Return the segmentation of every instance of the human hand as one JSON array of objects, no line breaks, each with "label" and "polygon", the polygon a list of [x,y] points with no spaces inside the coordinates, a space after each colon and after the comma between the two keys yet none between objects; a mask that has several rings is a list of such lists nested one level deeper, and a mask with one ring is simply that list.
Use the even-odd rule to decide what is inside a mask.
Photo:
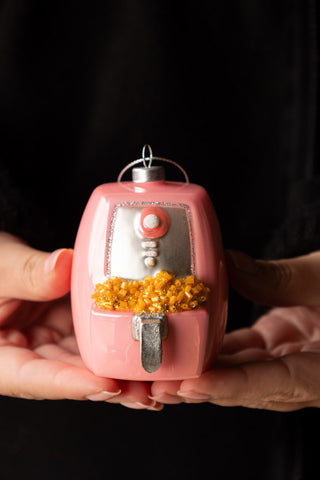
[{"label": "human hand", "polygon": [[80,357],[74,335],[69,296],[72,255],[72,250],[62,248],[50,254],[33,249],[17,238],[1,231],[0,236],[0,395],[37,399],[66,399],[104,401],[119,403],[132,408],[146,408],[156,410],[161,409],[161,405],[149,398],[150,392],[148,384],[141,382],[117,381],[113,379],[97,377],[85,367]]},{"label": "human hand", "polygon": [[245,255],[237,252],[228,252],[228,266],[230,281],[234,288],[251,300],[268,306],[277,306],[264,315],[250,328],[239,329],[226,335],[221,353],[214,367],[196,379],[191,379],[180,382],[155,382],[152,387],[152,398],[165,403],[194,402],[202,402],[206,401],[220,405],[259,408],[282,411],[290,411],[309,406],[320,407],[320,252],[291,259],[268,262],[258,260],[254,261]]}]

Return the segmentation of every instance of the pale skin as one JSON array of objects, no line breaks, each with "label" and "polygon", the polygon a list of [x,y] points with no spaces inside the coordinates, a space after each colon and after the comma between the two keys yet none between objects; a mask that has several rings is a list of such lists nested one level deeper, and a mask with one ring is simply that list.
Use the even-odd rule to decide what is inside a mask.
[{"label": "pale skin", "polygon": [[205,401],[224,406],[240,406],[281,411],[290,411],[308,407],[320,407],[320,252],[290,259],[268,262],[259,260],[255,261],[239,252],[227,252],[229,277],[232,285],[240,293],[251,300],[265,305],[274,306],[250,328],[236,330],[226,335],[220,357],[214,367],[197,379],[191,379],[181,382],[156,382],[152,388],[153,398],[160,402],[175,403],[182,401],[199,403]]},{"label": "pale skin", "polygon": [[112,379],[97,377],[85,367],[80,357],[74,336],[69,297],[72,256],[72,250],[61,249],[50,254],[33,249],[17,238],[2,231],[0,238],[0,395],[34,399],[67,399],[117,402],[132,408],[146,408],[152,410],[160,410],[163,406],[150,398],[150,387],[146,382],[120,381]]},{"label": "pale skin", "polygon": [[253,260],[239,252],[228,252],[228,269],[231,285],[241,294],[255,302],[275,307],[262,317],[250,328],[236,330],[226,335],[222,351],[215,365],[199,378],[176,382],[162,381],[151,383],[144,382],[120,381],[95,376],[85,367],[79,355],[73,331],[69,297],[72,250],[61,249],[50,254],[33,249],[21,240],[2,231],[0,240],[0,395],[38,399],[65,399],[103,401],[121,404],[130,408],[138,409],[161,410],[163,404],[212,402],[219,405],[248,407],[284,411],[289,411],[311,406],[320,407],[320,251],[292,259],[267,262]]}]

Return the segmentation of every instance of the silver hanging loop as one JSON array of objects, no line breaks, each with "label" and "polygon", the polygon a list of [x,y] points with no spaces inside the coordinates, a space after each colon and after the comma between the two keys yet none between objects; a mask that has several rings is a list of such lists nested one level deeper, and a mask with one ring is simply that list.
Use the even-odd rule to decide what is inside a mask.
[{"label": "silver hanging loop", "polygon": [[[143,164],[145,168],[150,168],[152,164],[153,154],[152,155],[152,150],[150,146],[151,145],[146,144],[143,146],[142,153],[142,158]],[[149,157],[146,158],[145,155],[145,149],[148,148],[149,152]],[[146,164],[146,160],[150,160],[149,161],[148,167]]]},{"label": "silver hanging loop", "polygon": [[[126,165],[121,171],[116,182],[120,183],[125,172],[136,165],[142,163],[145,169],[149,169],[156,168],[152,166],[152,161],[155,160],[172,164],[180,170],[184,176],[186,183],[189,183],[189,178],[185,170],[177,163],[171,160],[165,158],[154,156],[153,155],[150,145],[145,144],[142,150],[142,158],[133,161]],[[149,157],[146,157],[145,152],[147,147],[149,151]],[[149,162],[147,166],[147,162],[146,164],[147,159]]]}]

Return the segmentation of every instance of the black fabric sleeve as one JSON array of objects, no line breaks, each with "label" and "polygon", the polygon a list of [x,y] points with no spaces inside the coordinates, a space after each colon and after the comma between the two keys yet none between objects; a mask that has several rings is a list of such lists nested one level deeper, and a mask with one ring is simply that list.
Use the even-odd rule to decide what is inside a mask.
[{"label": "black fabric sleeve", "polygon": [[302,182],[294,187],[290,193],[288,204],[288,214],[283,223],[273,234],[272,238],[265,251],[265,256],[267,259],[284,258],[289,258],[311,252],[320,249],[320,176],[308,182]]},{"label": "black fabric sleeve", "polygon": [[[35,247],[41,248],[41,232],[47,232],[46,220],[38,207],[26,196],[15,182],[12,174],[10,174],[9,169],[0,162],[0,230],[8,232],[21,238]],[[38,226],[41,225],[41,230]]]}]

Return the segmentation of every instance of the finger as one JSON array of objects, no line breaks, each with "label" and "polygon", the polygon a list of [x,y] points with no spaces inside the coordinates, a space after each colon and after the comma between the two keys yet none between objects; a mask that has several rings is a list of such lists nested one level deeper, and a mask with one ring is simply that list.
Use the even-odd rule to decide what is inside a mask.
[{"label": "finger", "polygon": [[64,399],[106,401],[120,393],[119,384],[115,380],[96,376],[86,369],[77,367],[59,360],[50,360],[42,358],[37,354],[29,350],[22,348],[10,346],[2,346],[0,354],[0,391],[2,395],[17,397],[37,399]]},{"label": "finger", "polygon": [[70,336],[65,337],[60,340],[59,345],[66,350],[75,355],[80,355],[79,349],[78,346],[76,339],[74,335],[70,335]]},{"label": "finger", "polygon": [[315,341],[302,345],[300,351],[305,352],[311,352],[315,353],[320,354],[320,341]]},{"label": "finger", "polygon": [[232,354],[247,348],[253,348],[251,347],[261,348],[265,348],[265,342],[263,338],[259,332],[251,328],[242,328],[226,334],[223,341],[223,345],[221,350],[221,354]]},{"label": "finger", "polygon": [[9,329],[1,329],[0,332],[0,347],[6,346],[10,345],[20,347],[27,347],[28,343],[28,341],[24,334],[18,330],[11,328],[7,328]]},{"label": "finger", "polygon": [[202,398],[202,401],[208,401],[216,404],[228,406],[240,406],[285,411],[289,411],[308,406],[320,406],[320,383],[318,379],[319,355],[312,353],[298,353],[270,361],[244,364],[237,367],[215,369],[203,374],[199,379],[183,381],[178,395],[189,400]]},{"label": "finger", "polygon": [[38,346],[50,344],[55,344],[59,342],[62,338],[61,334],[57,331],[53,329],[43,325],[36,325],[33,327],[28,329],[25,333],[25,335],[28,341],[28,346],[31,350],[35,350]]},{"label": "finger", "polygon": [[70,297],[71,296],[67,295],[62,298],[53,301],[47,304],[47,309],[43,317],[42,323],[47,326],[56,330],[64,336],[69,335],[73,332],[73,323],[70,302]]},{"label": "finger", "polygon": [[151,386],[151,393],[150,398],[158,402],[166,404],[178,404],[183,402],[183,399],[177,395],[177,391],[178,391],[180,387],[181,381],[154,381]]},{"label": "finger", "polygon": [[233,364],[237,365],[249,362],[257,362],[274,359],[275,355],[270,353],[264,349],[258,348],[246,348],[246,349],[236,352],[232,354],[224,355],[219,355],[214,365],[218,367],[225,366],[229,366]]},{"label": "finger", "polygon": [[59,346],[58,344],[50,344],[38,346],[38,347],[34,349],[34,352],[43,358],[54,360],[58,360],[62,362],[71,364],[78,367],[85,368],[85,364],[79,354],[75,354],[63,347],[60,342]]},{"label": "finger", "polygon": [[145,409],[149,410],[158,411],[162,409],[163,405],[155,401],[150,398],[150,387],[147,382],[133,381],[128,381],[121,380],[119,383],[121,389],[121,393],[115,398],[111,400],[111,403],[120,403],[124,406],[133,409]]},{"label": "finger", "polygon": [[12,314],[18,310],[22,302],[22,301],[18,299],[8,298],[0,298],[0,323],[1,325],[5,323],[12,315]]},{"label": "finger", "polygon": [[253,325],[252,329],[258,333],[264,341],[266,349],[273,354],[280,356],[279,354],[276,354],[282,346],[288,343],[294,344],[299,343],[303,344],[313,340],[315,341],[320,339],[319,320],[319,308],[311,307],[295,306],[297,307],[279,307],[271,309],[268,313],[260,317],[257,322]]},{"label": "finger", "polygon": [[[11,300],[15,305],[12,309],[9,316],[6,316],[6,312],[1,310],[1,301],[0,304],[0,325],[1,327],[13,325],[15,326],[19,325],[20,329],[26,330],[36,323],[41,324],[54,330],[62,336],[73,334],[73,324],[70,303],[69,295],[65,295],[64,297],[45,302],[39,302],[23,300]],[[11,303],[9,300],[7,303]]]},{"label": "finger", "polygon": [[58,298],[66,294],[70,289],[70,282],[72,259],[72,250],[68,249],[60,249],[50,254],[48,253],[36,250],[27,245],[19,239],[9,234],[2,232],[0,235],[0,250],[1,254],[0,263],[0,297],[5,298],[15,298],[29,300],[43,301]]},{"label": "finger", "polygon": [[319,251],[306,255],[289,259],[271,261],[255,260],[240,252],[232,251],[228,250],[226,254],[230,283],[240,294],[257,303],[272,306],[286,306],[301,305],[316,306],[320,305],[320,253]]},{"label": "finger", "polygon": [[[162,405],[158,402],[150,398],[150,389],[147,383],[143,382],[139,382],[119,381],[118,383],[120,392],[115,396],[108,398],[109,403],[120,403],[124,406],[135,409],[145,409],[158,411],[162,409]],[[59,345],[50,344],[37,347],[34,351],[43,358],[50,360],[58,361],[86,369],[85,366],[80,356],[72,353],[61,346],[61,341]]]}]

